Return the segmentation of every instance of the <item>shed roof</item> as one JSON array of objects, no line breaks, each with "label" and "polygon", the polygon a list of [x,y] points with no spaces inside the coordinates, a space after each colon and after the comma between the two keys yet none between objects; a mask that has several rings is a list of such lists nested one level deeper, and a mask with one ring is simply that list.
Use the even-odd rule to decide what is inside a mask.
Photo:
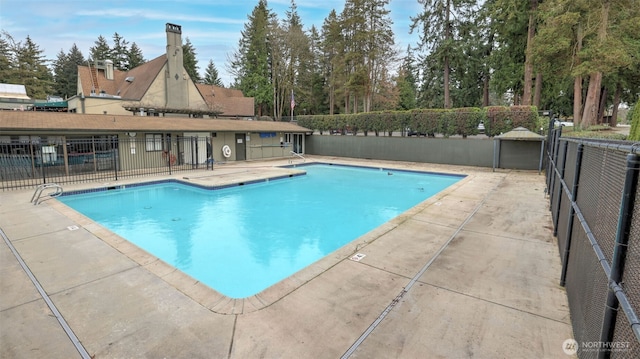
[{"label": "shed roof", "polygon": [[545,137],[529,130],[523,127],[518,127],[508,132],[495,137],[495,139],[500,140],[509,140],[530,141],[544,141]]},{"label": "shed roof", "polygon": [[25,85],[19,84],[12,84],[0,83],[0,97],[4,98],[21,99],[30,99],[27,94]]},{"label": "shed roof", "polygon": [[23,133],[27,132],[36,133],[68,132],[85,133],[95,133],[144,132],[247,132],[311,132],[311,130],[300,126],[295,123],[274,121],[227,120],[217,119],[200,119],[180,117],[164,117],[116,115],[39,112],[35,111],[0,111],[0,132]]}]

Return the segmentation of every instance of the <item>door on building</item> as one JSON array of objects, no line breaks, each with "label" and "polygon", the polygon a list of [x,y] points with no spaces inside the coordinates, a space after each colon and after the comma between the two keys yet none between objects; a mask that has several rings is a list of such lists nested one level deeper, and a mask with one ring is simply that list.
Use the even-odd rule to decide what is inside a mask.
[{"label": "door on building", "polygon": [[302,154],[304,153],[303,148],[303,141],[304,137],[303,134],[293,134],[293,151],[298,154]]},{"label": "door on building", "polygon": [[235,159],[239,161],[240,160],[246,160],[246,151],[245,134],[235,134],[236,146],[235,150],[236,154]]},{"label": "door on building", "polygon": [[209,133],[199,133],[196,132],[192,133],[184,133],[184,139],[183,144],[184,152],[183,156],[185,164],[201,164],[206,162],[208,154],[207,148],[208,138]]}]

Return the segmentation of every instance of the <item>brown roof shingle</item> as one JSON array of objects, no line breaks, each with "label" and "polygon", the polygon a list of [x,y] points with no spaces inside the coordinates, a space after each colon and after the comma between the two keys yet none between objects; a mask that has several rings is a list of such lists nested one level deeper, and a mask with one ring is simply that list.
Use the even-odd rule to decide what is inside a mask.
[{"label": "brown roof shingle", "polygon": [[114,133],[139,131],[196,132],[311,132],[311,131],[294,123],[286,122],[212,119],[200,119],[177,117],[133,116],[92,114],[58,113],[30,111],[0,111],[0,133],[50,133],[54,132],[59,133],[69,132],[84,133]]},{"label": "brown roof shingle", "polygon": [[[114,69],[114,76],[113,80],[108,80],[103,70],[97,70],[97,87],[94,93],[98,94],[103,91],[108,95],[119,96],[126,100],[141,100],[144,95],[155,79],[166,62],[166,55],[162,55],[126,72]],[[91,69],[89,66],[78,66],[78,75],[80,80],[81,88],[77,93],[82,93],[86,96],[90,95],[91,91],[94,87],[92,82]],[[130,76],[134,79],[131,83],[125,80]]]},{"label": "brown roof shingle", "polygon": [[252,97],[245,97],[240,90],[234,89],[229,89],[212,85],[204,84],[195,84],[198,90],[210,108],[220,108],[222,112],[220,116],[227,117],[253,117],[255,113],[254,98]]}]

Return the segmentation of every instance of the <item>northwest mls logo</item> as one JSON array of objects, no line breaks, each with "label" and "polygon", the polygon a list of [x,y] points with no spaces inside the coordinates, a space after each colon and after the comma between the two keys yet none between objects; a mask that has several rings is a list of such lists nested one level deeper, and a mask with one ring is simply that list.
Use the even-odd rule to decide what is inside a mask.
[{"label": "northwest mls logo", "polygon": [[578,343],[576,340],[572,339],[568,339],[563,342],[562,347],[563,350],[565,354],[570,355],[574,355],[577,353],[578,347]]},{"label": "northwest mls logo", "polygon": [[601,341],[583,342],[579,343],[573,339],[567,339],[562,343],[562,348],[565,354],[570,355],[575,355],[579,349],[582,352],[622,352],[627,350],[631,347],[629,342],[599,342]]}]

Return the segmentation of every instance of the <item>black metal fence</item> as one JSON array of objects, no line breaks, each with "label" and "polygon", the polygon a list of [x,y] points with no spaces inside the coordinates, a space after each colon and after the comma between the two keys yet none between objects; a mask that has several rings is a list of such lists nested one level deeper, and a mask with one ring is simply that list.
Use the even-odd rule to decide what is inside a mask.
[{"label": "black metal fence", "polygon": [[562,264],[560,284],[566,287],[578,358],[640,358],[640,322],[637,315],[640,309],[640,196],[638,192],[638,173],[640,166],[640,148],[633,143],[564,138],[561,127],[550,132],[549,139],[547,173],[547,190],[550,197],[550,207]]},{"label": "black metal fence", "polygon": [[111,181],[129,177],[167,174],[198,169],[213,169],[213,159],[211,155],[211,138],[195,137],[173,137],[160,134],[156,136],[152,135],[142,138],[125,138],[114,136],[108,136],[71,139],[59,136],[51,136],[44,138],[37,138],[26,136],[20,136],[13,138],[6,136],[0,144],[0,185],[3,191],[12,189],[31,188],[41,184],[50,183],[62,184],[101,181]]}]

